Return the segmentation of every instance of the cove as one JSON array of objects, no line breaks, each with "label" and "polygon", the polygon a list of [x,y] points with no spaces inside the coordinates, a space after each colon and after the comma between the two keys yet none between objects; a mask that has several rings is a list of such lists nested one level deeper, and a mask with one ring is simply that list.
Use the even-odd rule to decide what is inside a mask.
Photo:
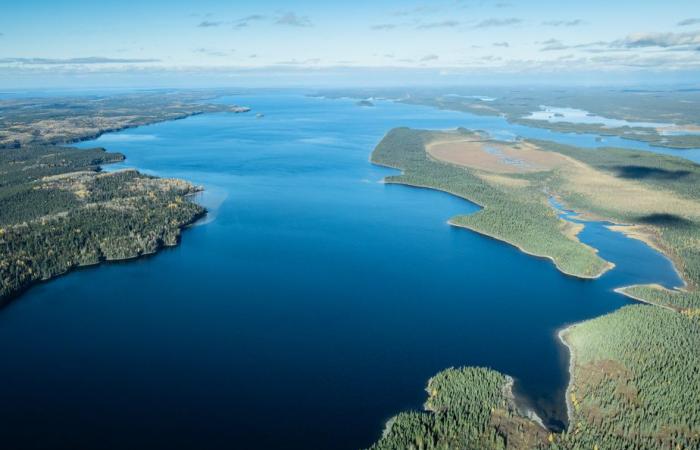
[{"label": "cove", "polygon": [[212,209],[209,221],[186,231],[180,245],[148,258],[81,270],[35,287],[0,312],[0,352],[4,355],[3,381],[0,385],[0,419],[6,448],[302,448],[354,449],[370,445],[380,434],[385,420],[402,410],[422,407],[427,379],[447,366],[484,365],[514,376],[519,396],[553,427],[562,426],[568,360],[554,333],[564,325],[605,314],[629,302],[612,289],[639,282],[666,282],[670,265],[627,271],[640,248],[615,246],[618,267],[594,282],[564,276],[547,260],[527,256],[509,245],[446,224],[448,218],[478,210],[473,204],[441,192],[379,183],[392,171],[369,164],[367,156],[385,133],[396,126],[436,129],[462,127],[498,132],[462,113],[380,101],[374,108],[359,108],[352,100],[328,100],[272,91],[221,100],[249,105],[266,116],[211,114],[114,133],[80,146],[101,146],[127,154],[123,167],[136,167],[148,173],[187,179],[207,187],[202,201]]}]

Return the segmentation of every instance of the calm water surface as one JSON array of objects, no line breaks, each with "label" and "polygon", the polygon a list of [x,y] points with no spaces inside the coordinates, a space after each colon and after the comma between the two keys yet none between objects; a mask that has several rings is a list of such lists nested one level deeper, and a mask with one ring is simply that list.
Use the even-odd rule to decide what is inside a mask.
[{"label": "calm water surface", "polygon": [[[615,233],[584,232],[581,236],[619,266],[597,281],[583,281],[561,275],[548,261],[523,255],[512,246],[446,225],[450,216],[477,211],[475,205],[440,192],[379,183],[391,171],[368,164],[368,155],[386,131],[397,125],[426,128],[485,127],[466,114],[381,102],[375,108],[359,108],[351,101],[317,99],[285,94],[262,94],[234,99],[266,115],[260,120],[253,115],[213,114],[124,131],[81,146],[99,145],[127,154],[126,164],[159,175],[185,178],[208,187],[201,200],[212,210],[208,221],[185,232],[180,246],[143,259],[82,270],[35,287],[0,312],[0,353],[4,356],[0,389],[0,427],[6,448],[168,448],[305,448],[352,449],[370,445],[380,434],[385,420],[402,410],[421,407],[427,378],[448,366],[485,365],[515,376],[517,393],[553,426],[562,425],[567,356],[555,339],[555,331],[564,325],[603,314],[628,303],[611,289],[636,282],[657,281],[672,285],[678,281],[669,261],[638,243]],[[566,139],[591,144],[587,136],[566,135]]]}]

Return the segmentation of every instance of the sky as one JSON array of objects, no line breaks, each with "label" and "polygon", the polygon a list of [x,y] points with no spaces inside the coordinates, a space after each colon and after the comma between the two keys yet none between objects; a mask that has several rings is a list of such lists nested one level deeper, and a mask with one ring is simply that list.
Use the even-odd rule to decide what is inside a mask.
[{"label": "sky", "polygon": [[0,19],[0,89],[16,87],[205,85],[222,86],[332,85],[498,83],[528,82],[597,84],[606,83],[700,83],[700,0],[611,1],[421,0],[288,1],[158,0],[123,1],[47,0],[2,1]]}]

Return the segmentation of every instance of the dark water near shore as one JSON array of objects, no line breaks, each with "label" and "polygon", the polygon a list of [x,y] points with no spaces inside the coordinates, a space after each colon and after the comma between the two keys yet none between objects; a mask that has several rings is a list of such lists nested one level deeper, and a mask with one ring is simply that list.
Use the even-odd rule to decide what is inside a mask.
[{"label": "dark water near shore", "polygon": [[151,173],[188,179],[208,187],[201,200],[212,209],[209,222],[186,231],[180,246],[140,260],[85,269],[35,287],[0,312],[0,353],[3,357],[0,391],[0,428],[6,448],[168,448],[357,448],[371,444],[380,434],[385,420],[403,409],[421,408],[428,378],[448,366],[485,365],[514,376],[521,397],[554,427],[565,417],[563,394],[567,381],[567,355],[556,340],[555,331],[566,324],[601,315],[628,302],[611,289],[638,282],[678,283],[669,261],[637,242],[592,226],[580,236],[619,266],[597,281],[584,281],[564,276],[547,260],[526,256],[509,245],[446,225],[450,216],[476,211],[475,205],[440,192],[378,183],[391,171],[368,164],[369,153],[387,130],[398,125],[425,128],[473,127],[471,115],[382,102],[373,108],[359,108],[352,101],[315,99],[294,95],[268,94],[234,99],[266,115],[213,114],[124,131],[80,146],[100,145],[127,154],[126,164]]}]

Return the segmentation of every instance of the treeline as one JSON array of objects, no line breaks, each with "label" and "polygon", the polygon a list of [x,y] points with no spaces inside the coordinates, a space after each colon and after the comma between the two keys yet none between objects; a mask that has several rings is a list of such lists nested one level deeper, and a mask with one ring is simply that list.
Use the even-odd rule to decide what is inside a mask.
[{"label": "treeline", "polygon": [[107,153],[100,149],[82,150],[48,146],[0,152],[0,168],[3,183],[0,187],[0,302],[9,298],[36,281],[48,279],[78,266],[94,264],[102,261],[129,258],[154,252],[162,246],[176,244],[182,228],[204,214],[204,209],[188,200],[186,196],[195,191],[194,187],[182,181],[149,177],[132,170],[100,174],[98,164],[124,159],[121,155]]}]

